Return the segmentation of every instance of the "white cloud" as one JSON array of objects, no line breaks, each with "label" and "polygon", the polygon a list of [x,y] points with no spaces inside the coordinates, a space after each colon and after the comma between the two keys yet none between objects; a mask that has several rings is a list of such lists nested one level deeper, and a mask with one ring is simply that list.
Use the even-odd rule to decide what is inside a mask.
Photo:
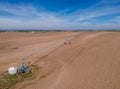
[{"label": "white cloud", "polygon": [[77,10],[74,14],[73,12],[73,16],[75,14],[76,17],[77,15],[77,20],[80,21],[81,21],[93,18],[107,15],[118,13],[120,13],[120,6],[118,5],[114,6],[110,5],[109,7],[109,5],[103,6],[98,6],[102,4],[100,3],[98,4],[97,2],[97,4],[90,7],[81,11],[79,10]]},{"label": "white cloud", "polygon": [[4,3],[0,3],[0,11],[2,11],[12,14],[20,16],[28,16],[29,14],[33,15],[31,14],[36,14],[36,12],[35,8],[31,6],[19,5],[12,5]]},{"label": "white cloud", "polygon": [[[46,11],[43,9],[37,10],[34,6],[30,6],[20,5],[19,6],[13,5],[11,6],[10,4],[0,3],[0,11],[2,12],[6,12],[15,15],[15,17],[11,17],[11,18],[5,16],[1,16],[0,19],[0,28],[10,28],[23,29],[21,28],[28,29],[85,29],[89,29],[95,28],[93,29],[108,28],[120,28],[120,23],[109,23],[111,22],[95,24],[93,20],[93,22],[86,21],[88,20],[97,17],[114,14],[120,13],[120,6],[116,5],[117,6],[109,5],[102,6],[102,4],[106,2],[108,0],[102,0],[102,2],[97,3],[94,5],[90,6],[90,7],[83,10],[79,10],[79,9],[74,11],[74,12],[67,14],[68,9],[58,12],[54,12]],[[117,17],[118,21],[120,21],[119,19],[120,17]],[[110,1],[109,3],[111,3]],[[100,7],[101,6],[103,7]]]}]

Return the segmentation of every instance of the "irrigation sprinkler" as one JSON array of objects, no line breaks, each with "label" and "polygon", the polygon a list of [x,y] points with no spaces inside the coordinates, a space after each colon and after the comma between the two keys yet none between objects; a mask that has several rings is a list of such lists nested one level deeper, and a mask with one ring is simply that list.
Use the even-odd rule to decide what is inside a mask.
[{"label": "irrigation sprinkler", "polygon": [[[49,44],[46,46],[45,47],[38,49],[38,51],[32,53],[31,54],[25,57],[24,57],[25,59],[24,60],[27,60],[28,62],[30,62],[30,58],[32,62],[32,59],[35,59],[36,57],[40,56],[41,59],[42,57],[55,50],[55,49],[57,49],[58,47],[63,44],[71,44],[71,42],[76,37],[76,35],[72,35],[72,36],[70,36],[69,38],[66,39],[66,40],[59,40],[59,41]],[[77,34],[78,35],[78,34]]]},{"label": "irrigation sprinkler", "polygon": [[[8,70],[9,74],[22,73],[30,72],[29,68],[25,65],[25,60],[28,64],[28,66],[33,64],[34,63],[38,62],[40,58],[41,58],[47,55],[51,52],[53,51],[59,47],[64,44],[71,44],[71,41],[76,38],[80,38],[79,37],[80,34],[75,34],[77,35],[73,35],[68,38],[64,40],[60,40],[56,42],[49,44],[46,46],[42,48],[41,48],[34,52],[26,56],[25,55],[21,61],[21,66],[18,70],[17,67],[10,67]],[[36,60],[33,60],[34,59]]]}]

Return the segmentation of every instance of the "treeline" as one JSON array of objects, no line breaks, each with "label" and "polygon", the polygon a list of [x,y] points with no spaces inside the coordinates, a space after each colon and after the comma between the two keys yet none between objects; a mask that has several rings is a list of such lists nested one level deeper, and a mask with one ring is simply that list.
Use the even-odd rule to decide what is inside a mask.
[{"label": "treeline", "polygon": [[0,32],[61,32],[66,31],[68,30],[0,30]]},{"label": "treeline", "polygon": [[74,32],[87,31],[116,31],[114,32],[118,31],[119,33],[120,30],[0,30],[0,32],[67,32],[67,31],[71,32],[69,31]]}]

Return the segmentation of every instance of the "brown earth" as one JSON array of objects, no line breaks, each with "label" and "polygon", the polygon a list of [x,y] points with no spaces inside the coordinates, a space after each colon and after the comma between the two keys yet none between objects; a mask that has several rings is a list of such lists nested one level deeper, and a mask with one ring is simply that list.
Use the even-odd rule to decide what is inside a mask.
[{"label": "brown earth", "polygon": [[[25,80],[25,81],[18,84],[13,88],[18,89],[120,89],[120,68],[119,70],[120,64],[120,33],[118,32],[83,32],[85,33],[80,33],[79,38],[78,37],[73,39],[70,44],[63,45],[45,57],[39,60],[36,64],[37,65],[41,67],[38,71],[35,78],[31,80]],[[74,34],[78,34],[79,33],[71,32],[63,32],[59,33],[43,33],[45,34],[38,33],[34,34],[28,33],[0,33],[0,70],[4,70],[11,65],[16,63],[21,60],[22,54],[27,55],[38,48],[39,47],[43,47],[43,45],[46,45],[52,42],[59,40],[63,40]]]},{"label": "brown earth", "polygon": [[30,33],[25,32],[27,33],[19,32],[21,33],[17,32],[2,32],[4,33],[0,33],[0,73],[4,72],[3,71],[7,70],[8,67],[12,66],[16,66],[16,62],[18,65],[18,63],[20,64],[22,58],[27,56],[28,54],[28,56],[33,53],[39,50],[39,49],[44,47],[51,43],[67,38],[72,35],[76,34],[77,33],[69,32],[45,32],[47,33],[43,32],[33,33],[28,32]]}]

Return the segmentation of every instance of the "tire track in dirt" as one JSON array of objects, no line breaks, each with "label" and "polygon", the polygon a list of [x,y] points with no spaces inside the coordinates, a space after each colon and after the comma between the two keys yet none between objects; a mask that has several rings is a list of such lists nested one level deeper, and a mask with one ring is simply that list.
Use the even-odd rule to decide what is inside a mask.
[{"label": "tire track in dirt", "polygon": [[[58,88],[59,84],[64,81],[64,78],[68,76],[70,76],[71,72],[71,69],[69,72],[69,68],[70,64],[77,59],[80,55],[78,54],[80,54],[82,50],[83,50],[85,49],[80,47],[80,50],[77,50],[77,52],[72,52],[69,54],[67,55],[72,55],[70,54],[74,53],[74,56],[69,56],[71,57],[67,56],[68,57],[64,59],[68,59],[67,60],[63,62],[62,60],[60,63],[62,62],[63,66],[63,68],[62,66],[63,72],[62,70],[57,79],[57,81],[55,81],[54,86],[55,87],[51,86],[53,87],[49,89],[64,89],[61,87],[62,88]],[[83,39],[82,40],[80,43],[81,45],[83,41],[84,42],[85,42],[92,39],[93,38],[106,34],[105,32],[101,32],[103,33],[92,34]],[[71,87],[68,88],[70,89],[78,89],[77,85],[77,83],[75,87],[75,84],[74,87],[69,88]],[[77,80],[73,80],[73,82],[75,81]],[[65,89],[68,87],[64,88]],[[79,49],[78,47],[77,49]],[[76,50],[76,49],[75,48],[75,50]],[[71,59],[71,60],[70,61],[70,59]],[[65,63],[64,64],[64,62],[65,62]],[[66,64],[66,62],[67,62],[67,63]],[[69,81],[68,80],[68,82],[69,82]],[[89,83],[90,83],[90,82],[89,81]],[[87,88],[86,87],[86,89],[87,89]],[[75,60],[74,60],[74,59],[75,59]]]},{"label": "tire track in dirt", "polygon": [[120,62],[119,57],[120,51],[117,49],[120,48],[119,44],[118,39],[112,37],[116,37],[119,38],[120,36],[119,34],[115,34],[108,32],[93,32],[91,33],[86,33],[82,35],[78,38],[74,40],[72,40],[70,45],[65,45],[61,47],[54,52],[50,54],[43,59],[38,62],[37,65],[40,65],[42,61],[44,63],[43,67],[47,72],[51,70],[51,69],[55,69],[50,75],[45,78],[41,80],[41,79],[36,80],[36,82],[32,84],[25,88],[26,89],[71,89],[119,89],[120,87],[119,85],[120,81],[120,72],[119,68]]},{"label": "tire track in dirt", "polygon": [[[64,78],[67,77],[71,73],[68,71],[68,64],[69,64],[73,62],[73,59],[75,59],[76,57],[79,56],[79,53],[81,52],[81,50],[83,50],[82,48],[81,50],[77,50],[78,52],[74,51],[75,53],[74,56],[71,54],[71,52],[65,56],[64,56],[64,60],[57,60],[59,64],[60,63],[62,66],[60,69],[57,69],[61,71],[59,74],[57,74],[57,78],[55,79],[55,82],[53,83],[53,85],[49,86],[49,89],[58,89],[56,86],[60,84],[61,82],[64,82]],[[57,59],[57,57],[58,55],[55,56],[55,58]],[[93,37],[91,37],[91,35],[90,35],[90,38],[93,38]],[[76,89],[77,89],[77,84],[76,84]],[[101,33],[100,34],[96,35],[97,36],[100,35]],[[71,56],[68,56],[68,55],[71,55]],[[73,81],[76,81],[76,80],[73,80]],[[62,54],[61,56],[64,55]],[[81,41],[80,44],[81,44]],[[88,38],[87,39],[88,40]],[[63,48],[64,49],[64,47]],[[70,59],[72,59],[70,60]],[[75,87],[73,89],[75,88]],[[93,34],[92,35],[93,35]],[[95,36],[94,36],[95,37]],[[81,47],[80,47],[81,48]],[[78,49],[78,48],[77,48]],[[76,50],[76,49],[75,49]],[[72,53],[73,53],[73,52]],[[54,53],[53,53],[54,54]],[[38,63],[39,64],[39,63]],[[68,77],[69,78],[69,77]],[[46,89],[47,89],[47,88]],[[71,89],[72,89],[72,88]]]}]

